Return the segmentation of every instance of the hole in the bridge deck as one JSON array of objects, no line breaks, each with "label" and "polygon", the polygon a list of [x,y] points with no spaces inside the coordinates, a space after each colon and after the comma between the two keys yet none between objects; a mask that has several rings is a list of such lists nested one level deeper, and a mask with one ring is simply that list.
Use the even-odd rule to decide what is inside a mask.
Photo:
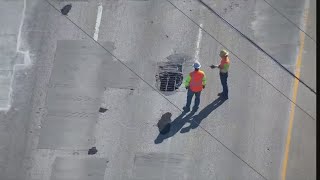
[{"label": "hole in the bridge deck", "polygon": [[156,75],[157,87],[160,91],[164,91],[165,92],[170,91],[174,91],[179,88],[182,83],[183,79],[182,68],[182,64],[165,62],[167,63],[165,63],[161,65],[159,65],[158,74]]}]

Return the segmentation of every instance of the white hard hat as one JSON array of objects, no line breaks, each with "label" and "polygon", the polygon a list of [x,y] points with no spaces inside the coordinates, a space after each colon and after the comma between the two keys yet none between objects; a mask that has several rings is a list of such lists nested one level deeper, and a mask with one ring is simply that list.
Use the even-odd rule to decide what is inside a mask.
[{"label": "white hard hat", "polygon": [[199,69],[201,66],[200,62],[196,61],[193,65],[193,66],[195,69]]}]

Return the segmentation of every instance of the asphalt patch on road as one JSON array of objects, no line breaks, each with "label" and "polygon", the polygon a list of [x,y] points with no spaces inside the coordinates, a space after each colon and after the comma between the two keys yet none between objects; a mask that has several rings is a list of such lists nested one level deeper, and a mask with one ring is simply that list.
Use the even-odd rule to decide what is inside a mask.
[{"label": "asphalt patch on road", "polygon": [[108,159],[104,158],[88,158],[82,159],[66,157],[57,157],[54,162],[52,166],[51,175],[50,180],[68,180],[72,179],[81,180],[104,180],[104,177],[105,171],[107,167]]},{"label": "asphalt patch on road", "polygon": [[140,152],[135,155],[134,160],[134,166],[132,175],[132,179],[147,180],[158,179],[154,177],[161,177],[160,179],[166,179],[170,180],[181,179],[197,179],[193,173],[196,168],[189,158],[182,154],[170,153],[154,153],[156,152],[146,153]]}]

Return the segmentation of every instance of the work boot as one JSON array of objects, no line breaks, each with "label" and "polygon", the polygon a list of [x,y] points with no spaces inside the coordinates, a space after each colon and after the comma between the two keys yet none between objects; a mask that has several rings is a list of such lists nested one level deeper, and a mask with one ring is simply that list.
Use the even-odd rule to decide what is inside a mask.
[{"label": "work boot", "polygon": [[193,112],[197,112],[198,108],[199,107],[193,107],[192,113]]},{"label": "work boot", "polygon": [[222,92],[217,94],[219,95],[217,96],[219,96],[226,100],[227,98],[228,100],[228,95]]},{"label": "work boot", "polygon": [[189,112],[190,110],[190,108],[185,106],[186,107],[183,107],[184,112]]},{"label": "work boot", "polygon": [[219,97],[221,97],[226,100],[228,99],[228,94],[223,94]]}]

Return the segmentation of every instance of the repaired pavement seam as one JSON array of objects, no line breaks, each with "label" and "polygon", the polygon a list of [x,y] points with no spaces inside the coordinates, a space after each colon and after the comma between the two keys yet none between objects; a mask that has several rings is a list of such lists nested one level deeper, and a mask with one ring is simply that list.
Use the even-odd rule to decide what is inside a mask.
[{"label": "repaired pavement seam", "polygon": [[17,39],[17,43],[16,52],[24,55],[24,63],[22,64],[14,64],[13,69],[13,71],[10,84],[10,88],[8,93],[9,99],[8,98],[7,108],[1,108],[0,111],[3,111],[8,112],[11,107],[12,101],[11,95],[13,91],[12,87],[14,79],[14,75],[16,71],[16,65],[25,66],[26,69],[26,67],[31,65],[31,60],[29,51],[24,51],[20,50],[21,42],[21,33],[24,22],[25,17],[26,7],[27,5],[26,0],[23,0],[23,8],[21,20],[18,33]]}]

